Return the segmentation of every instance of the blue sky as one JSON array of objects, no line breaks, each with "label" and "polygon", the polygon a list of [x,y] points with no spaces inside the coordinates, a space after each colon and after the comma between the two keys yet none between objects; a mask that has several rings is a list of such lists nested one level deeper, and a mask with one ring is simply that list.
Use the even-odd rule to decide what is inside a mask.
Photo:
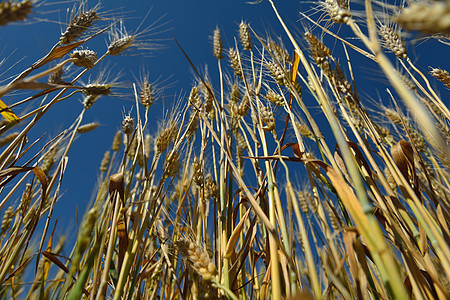
[{"label": "blue sky", "polygon": [[[164,48],[147,55],[119,57],[109,57],[101,67],[92,69],[91,75],[94,79],[102,68],[109,70],[112,77],[121,72],[118,82],[130,84],[145,68],[151,81],[159,79],[164,89],[161,97],[150,110],[153,124],[149,126],[155,132],[164,112],[171,109],[176,101],[184,101],[195,81],[191,67],[172,39],[171,34],[177,39],[197,67],[203,71],[207,65],[211,75],[217,74],[217,62],[212,53],[212,33],[217,26],[221,29],[225,49],[234,44],[237,33],[238,24],[242,20],[249,22],[256,32],[264,36],[268,32],[273,36],[279,35],[285,37],[268,1],[253,5],[238,0],[226,1],[183,1],[179,0],[153,1],[130,0],[126,1],[111,0],[102,2],[100,12],[104,10],[106,18],[119,15],[123,12],[126,28],[131,32],[137,28],[148,11],[152,9],[140,28],[145,28],[163,15],[161,22],[169,22],[161,29],[171,29],[154,37],[162,40]],[[120,129],[123,111],[128,112],[134,107],[132,95],[121,91],[119,96],[102,98],[86,113],[84,123],[97,122],[102,125],[91,133],[80,135],[69,153],[69,163],[62,187],[62,196],[56,206],[54,216],[59,216],[60,228],[75,228],[75,210],[78,205],[80,219],[84,212],[94,190],[99,170],[99,165],[105,151],[110,149],[114,133]],[[73,8],[73,3],[58,4],[52,0],[39,4],[29,20],[24,24],[15,24],[0,28],[1,58],[8,58],[0,70],[4,72],[11,67],[1,78],[16,74],[30,65],[45,54],[58,40],[67,18],[66,8]],[[49,140],[72,123],[82,109],[81,96],[76,96],[56,106],[41,120],[41,125],[30,134],[35,138],[46,132],[45,142]],[[352,52],[353,62],[360,70],[357,78],[379,78],[379,86],[370,86],[358,85],[359,89],[377,101],[381,98],[387,98],[383,90],[386,85],[381,72],[371,72],[371,63]],[[437,43],[428,42],[419,44],[416,49],[421,60],[425,59],[422,70],[426,71],[427,65],[440,66],[448,69],[449,61],[445,55],[445,47],[433,47]],[[299,1],[276,1],[280,13],[295,33],[303,32],[302,25],[307,23],[299,21],[298,10],[306,11],[309,4],[301,6]],[[96,51],[100,54],[106,50],[106,35],[102,35],[87,44],[88,48]],[[17,100],[17,95],[1,99],[10,104]],[[332,38],[327,37],[331,49],[335,44]],[[89,2],[88,7],[96,6],[97,2]],[[88,81],[89,75],[83,78],[84,83]],[[286,43],[289,53],[293,49]]]}]

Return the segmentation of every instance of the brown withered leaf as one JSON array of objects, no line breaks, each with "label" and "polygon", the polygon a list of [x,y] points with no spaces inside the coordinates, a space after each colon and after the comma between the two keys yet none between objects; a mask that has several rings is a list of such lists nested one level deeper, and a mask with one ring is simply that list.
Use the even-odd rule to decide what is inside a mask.
[{"label": "brown withered leaf", "polygon": [[62,270],[66,273],[70,272],[69,271],[62,262],[58,259],[56,255],[48,251],[42,251],[42,255],[50,261],[54,263],[56,265]]},{"label": "brown withered leaf", "polygon": [[[21,173],[29,171],[32,171],[36,176],[40,182],[42,187],[42,197],[44,200],[46,195],[48,184],[47,178],[44,172],[38,167],[18,167],[14,166],[7,169],[3,170],[0,171],[0,180],[7,176],[15,176]],[[0,186],[2,185],[1,183]]]},{"label": "brown withered leaf", "polygon": [[302,158],[304,153],[301,150],[300,152],[300,147],[298,143],[286,143],[281,149],[281,151],[287,148],[291,147],[293,151],[295,157],[298,158]]},{"label": "brown withered leaf", "polygon": [[414,157],[414,151],[411,145],[407,142],[401,139],[398,143],[391,148],[391,154],[393,159],[403,176],[412,187],[415,193],[420,200],[422,200],[419,188],[419,182],[418,177],[415,170]]},{"label": "brown withered leaf", "polygon": [[120,272],[123,262],[128,246],[128,234],[127,230],[126,221],[123,215],[122,215],[118,221],[117,226],[117,234],[119,239],[119,243],[118,264],[118,271],[120,274]]},{"label": "brown withered leaf", "polygon": [[[67,269],[63,263],[58,259],[57,255],[47,251],[42,251],[42,255],[50,261],[52,262],[56,265],[62,270],[66,273],[69,273],[69,269]],[[83,292],[85,295],[85,296],[89,297],[89,293],[83,286]],[[77,278],[73,277],[73,280],[76,281],[76,279]]]},{"label": "brown withered leaf", "polygon": [[395,163],[406,180],[410,180],[410,171],[414,171],[414,152],[412,147],[407,141],[401,140],[395,145],[391,149],[391,154]]},{"label": "brown withered leaf", "polygon": [[[125,198],[124,190],[124,177],[122,173],[117,173],[110,176],[109,191],[109,192],[112,196],[114,193],[114,192],[118,192],[121,200],[124,205]],[[112,198],[111,201],[113,200]]]}]

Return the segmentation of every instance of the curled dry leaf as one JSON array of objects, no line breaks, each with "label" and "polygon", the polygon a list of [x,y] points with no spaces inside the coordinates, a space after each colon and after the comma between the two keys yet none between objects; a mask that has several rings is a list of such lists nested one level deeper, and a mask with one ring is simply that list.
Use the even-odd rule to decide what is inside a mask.
[{"label": "curled dry leaf", "polygon": [[281,149],[281,151],[287,148],[291,147],[293,151],[294,156],[297,158],[302,158],[304,154],[305,153],[300,150],[300,147],[298,143],[286,143]]},{"label": "curled dry leaf", "polygon": [[409,172],[411,169],[414,170],[414,154],[413,150],[411,146],[407,141],[401,140],[395,145],[391,148],[391,154],[395,163],[406,180],[409,178]]},{"label": "curled dry leaf", "polygon": [[248,209],[244,216],[241,219],[238,224],[233,231],[227,243],[226,248],[225,256],[223,257],[227,258],[231,257],[232,254],[234,250],[234,246],[235,246],[241,232],[243,228],[244,223],[248,216],[251,210],[249,209]]},{"label": "curled dry leaf", "polygon": [[414,151],[412,147],[407,141],[401,140],[395,145],[391,149],[391,154],[395,163],[399,169],[403,176],[412,186],[417,196],[421,198],[420,194],[419,189],[418,177],[415,171],[414,160]]},{"label": "curled dry leaf", "polygon": [[115,174],[110,176],[109,191],[109,192],[112,196],[114,192],[118,192],[120,197],[123,203],[125,201],[124,196],[124,177],[122,173],[117,173]]}]

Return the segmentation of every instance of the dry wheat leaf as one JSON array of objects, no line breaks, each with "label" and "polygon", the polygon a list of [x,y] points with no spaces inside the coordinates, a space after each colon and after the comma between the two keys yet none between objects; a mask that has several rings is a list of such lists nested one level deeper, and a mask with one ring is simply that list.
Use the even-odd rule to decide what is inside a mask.
[{"label": "dry wheat leaf", "polygon": [[414,152],[411,146],[407,141],[401,140],[395,145],[391,148],[391,154],[394,161],[397,166],[404,177],[407,181],[410,177],[409,170],[414,170]]},{"label": "dry wheat leaf", "polygon": [[69,273],[69,271],[65,266],[56,256],[56,255],[48,251],[42,251],[42,255],[59,267],[62,270],[66,273]]},{"label": "dry wheat leaf", "polygon": [[54,47],[48,54],[40,60],[35,63],[31,66],[32,69],[36,69],[56,59],[62,58],[65,55],[85,42],[85,40],[77,42],[68,45],[58,46]]},{"label": "dry wheat leaf", "polygon": [[124,177],[122,173],[117,173],[115,174],[110,176],[109,191],[109,192],[111,195],[116,191],[118,192],[120,197],[122,201],[125,201],[124,196],[125,198],[124,181]]},{"label": "dry wheat leaf", "polygon": [[226,247],[226,251],[224,257],[225,258],[229,258],[232,254],[234,250],[234,248],[236,244],[240,234],[243,228],[244,223],[248,216],[251,210],[249,209],[248,209],[244,216],[241,219],[233,231],[227,243]]},{"label": "dry wheat leaf", "polygon": [[36,175],[41,184],[42,188],[42,194],[44,199],[45,197],[48,185],[47,178],[44,172],[38,167],[10,167],[10,168],[3,170],[0,171],[0,180],[7,176],[14,176],[24,172],[31,171]]},{"label": "dry wheat leaf", "polygon": [[15,85],[14,84],[14,89],[18,89],[37,90],[42,90],[58,88],[71,87],[73,87],[71,85],[65,86],[67,85],[63,85],[34,81],[23,81],[19,83]]}]

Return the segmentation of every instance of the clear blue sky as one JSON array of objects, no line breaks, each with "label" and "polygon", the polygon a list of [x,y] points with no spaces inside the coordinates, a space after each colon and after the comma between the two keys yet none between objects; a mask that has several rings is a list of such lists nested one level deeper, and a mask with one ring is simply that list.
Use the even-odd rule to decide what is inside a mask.
[{"label": "clear blue sky", "polygon": [[[172,34],[183,47],[197,67],[203,69],[207,64],[210,74],[216,74],[216,60],[212,54],[211,34],[217,25],[221,30],[225,49],[234,44],[239,22],[245,19],[260,35],[269,32],[273,36],[279,35],[285,37],[268,1],[251,5],[239,0],[223,1],[200,0],[194,1],[169,0],[165,1],[153,1],[131,0],[126,1],[111,0],[102,2],[100,12],[104,11],[107,17],[116,16],[123,12],[127,29],[131,32],[137,27],[150,8],[153,8],[142,26],[146,27],[161,16],[166,15],[162,21],[170,22],[163,28],[171,30],[154,37],[163,39],[165,49],[152,53],[152,56],[109,57],[107,68],[111,70],[111,74],[122,72],[119,81],[128,84],[138,77],[142,69],[148,70],[150,80],[167,79],[166,83],[172,83],[172,87],[165,89],[162,98],[151,108],[152,122],[151,128],[156,128],[164,109],[170,109],[175,101],[181,99],[185,100],[195,80],[189,64],[171,38]],[[59,216],[60,228],[74,228],[75,209],[78,204],[80,218],[84,212],[94,190],[99,170],[99,165],[105,151],[110,149],[114,133],[120,129],[123,110],[127,112],[133,107],[132,94],[124,97],[103,97],[87,112],[83,123],[97,121],[102,125],[94,131],[80,136],[69,153],[69,163],[62,187],[62,196],[56,206],[54,216]],[[51,0],[37,7],[31,19],[27,23],[0,27],[1,59],[9,57],[1,68],[3,72],[17,61],[23,58],[19,63],[1,77],[10,76],[23,70],[45,54],[58,40],[64,26],[59,24],[67,21],[67,14],[64,8],[71,8],[74,3],[56,4]],[[48,133],[44,140],[48,141],[72,123],[82,109],[81,96],[76,97],[55,106],[41,122],[40,130],[44,129]],[[299,22],[298,10],[306,11],[308,3],[302,7],[299,1],[275,1],[282,16],[295,33],[304,32],[303,25],[305,21]],[[440,66],[448,69],[449,61],[442,47],[430,47],[430,41],[417,47],[418,52],[427,51],[419,59],[427,59],[427,63],[421,64],[426,72],[426,65]],[[361,60],[360,76],[368,78],[380,78],[380,87],[358,85],[360,90],[377,100],[379,94],[386,98],[383,88],[383,81],[381,73],[370,73],[371,64],[366,60]],[[102,35],[87,44],[88,48],[96,51],[100,54],[106,50],[106,35]],[[2,99],[7,103],[16,102],[17,96]],[[32,134],[35,138],[43,133],[35,129]],[[330,49],[335,45],[333,39],[328,38]],[[359,55],[351,53],[355,59],[354,64],[359,62]],[[98,69],[94,68],[91,76],[96,77]],[[88,7],[94,6],[97,2],[89,2]],[[89,77],[83,77],[85,83]],[[292,48],[286,43],[291,53]]]}]

